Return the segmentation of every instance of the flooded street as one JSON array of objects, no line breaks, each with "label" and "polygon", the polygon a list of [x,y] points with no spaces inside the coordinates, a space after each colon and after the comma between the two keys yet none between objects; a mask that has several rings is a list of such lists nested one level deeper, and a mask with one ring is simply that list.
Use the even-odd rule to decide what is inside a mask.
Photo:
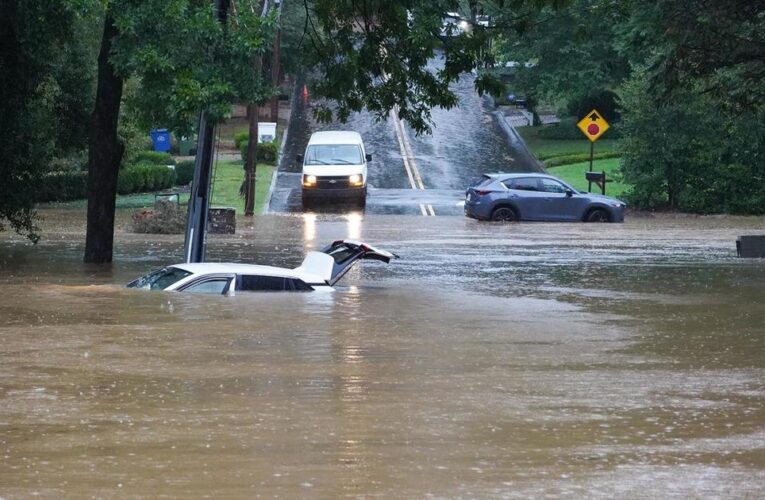
[{"label": "flooded street", "polygon": [[226,298],[124,289],[123,284],[150,269],[181,261],[183,236],[146,236],[117,231],[113,267],[82,265],[84,213],[46,211],[44,239],[35,247],[4,231],[0,237],[0,498],[124,497],[311,498],[365,497],[402,498],[583,498],[760,498],[765,488],[765,262],[735,257],[735,236],[764,233],[765,218],[628,217],[625,224],[494,224],[447,216],[294,214],[239,219],[236,236],[210,236],[208,260],[298,266],[306,252],[340,238],[358,238],[401,255],[388,265],[366,261],[348,274],[333,293],[260,293]]}]

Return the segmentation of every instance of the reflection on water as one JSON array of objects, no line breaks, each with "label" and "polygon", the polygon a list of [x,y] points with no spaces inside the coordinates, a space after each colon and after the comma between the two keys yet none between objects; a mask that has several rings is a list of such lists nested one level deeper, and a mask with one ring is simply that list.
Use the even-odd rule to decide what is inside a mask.
[{"label": "reflection on water", "polygon": [[[82,233],[59,229],[34,249],[4,233],[0,237],[0,450],[0,497],[129,496],[304,497],[308,496],[459,497],[758,497],[765,486],[765,307],[765,265],[735,258],[735,235],[763,228],[761,219],[635,220],[623,225],[481,224],[460,218],[381,217],[310,214],[258,218],[235,236],[210,237],[210,255],[215,259],[295,266],[306,251],[340,238],[361,238],[402,256],[392,264],[364,263],[347,276],[334,293],[254,294],[226,298],[131,290],[118,286],[148,269],[179,260],[182,243],[179,237],[140,237],[118,232],[116,264],[109,270],[80,264]],[[47,224],[60,224],[53,212]]]}]

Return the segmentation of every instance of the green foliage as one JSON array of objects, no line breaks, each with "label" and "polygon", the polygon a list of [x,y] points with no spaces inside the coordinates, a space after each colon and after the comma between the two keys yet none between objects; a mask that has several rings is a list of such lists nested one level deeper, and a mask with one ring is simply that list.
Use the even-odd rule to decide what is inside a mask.
[{"label": "green foliage", "polygon": [[182,135],[190,135],[198,120],[200,110],[206,110],[213,119],[220,120],[229,112],[231,103],[264,101],[274,93],[269,83],[254,77],[255,60],[264,54],[273,38],[276,18],[274,14],[262,17],[258,0],[241,0],[236,2],[236,9],[229,12],[225,26],[218,21],[212,2],[203,2],[192,0],[167,0],[163,2],[137,2],[123,0],[115,3],[114,14],[119,33],[114,41],[111,60],[120,73],[133,76],[141,90],[129,95],[126,103],[137,114],[140,127],[145,131],[160,125]]},{"label": "green foliage", "polygon": [[40,202],[60,202],[85,198],[87,191],[87,172],[77,171],[59,171],[50,173],[43,175],[35,186],[35,201]]},{"label": "green foliage", "polygon": [[660,98],[652,94],[649,78],[637,78],[626,87],[624,95],[623,146],[623,172],[625,181],[633,186],[628,197],[635,206],[648,209],[665,208],[700,213],[765,213],[765,107],[734,116],[724,113],[723,108],[712,96],[688,91],[675,93],[672,102],[662,102]]},{"label": "green foliage", "polygon": [[173,186],[176,181],[176,174],[174,169],[165,166],[146,163],[131,165],[121,169],[118,179],[118,185],[117,190],[119,194],[123,195],[140,192],[164,190]]},{"label": "green foliage", "polygon": [[[618,122],[620,117],[618,111],[618,97],[614,92],[606,90],[599,91],[573,98],[568,102],[567,107],[568,114],[579,119],[583,118],[594,109],[598,111],[604,119],[612,125]],[[608,131],[613,133],[613,130]]]},{"label": "green foliage", "polygon": [[578,128],[576,124],[578,122],[573,118],[563,118],[559,124],[555,125],[548,125],[540,127],[537,133],[538,138],[551,140],[576,140],[587,139]]},{"label": "green foliage", "polygon": [[157,165],[175,165],[176,163],[170,154],[171,153],[156,151],[139,151],[134,157],[134,163],[145,163]]},{"label": "green foliage", "polygon": [[[278,156],[279,145],[275,140],[274,142],[264,143],[258,143],[257,148],[257,160],[271,163],[275,163]],[[240,144],[239,148],[243,159],[247,157],[248,147],[247,136]]]},{"label": "green foliage", "polygon": [[185,160],[177,163],[175,168],[176,176],[176,185],[187,185],[192,182],[194,173],[195,165],[195,160]]},{"label": "green foliage", "polygon": [[242,144],[247,142],[249,138],[249,132],[247,131],[242,131],[234,134],[234,140],[235,146],[236,148],[241,150],[242,146]]},{"label": "green foliage", "polygon": [[3,142],[0,155],[0,232],[7,226],[36,242],[39,238],[34,205],[43,174],[52,159],[58,135],[56,109],[56,99],[60,94],[56,77],[57,69],[64,58],[63,50],[75,37],[76,12],[70,2],[59,0],[8,0],[2,4],[0,19],[0,131]]},{"label": "green foliage", "polygon": [[492,50],[500,61],[534,62],[533,66],[519,65],[513,77],[513,88],[519,93],[536,96],[540,101],[571,104],[575,115],[588,112],[580,104],[600,95],[606,91],[616,89],[630,74],[631,54],[620,50],[618,30],[630,14],[630,8],[640,2],[615,2],[604,0],[573,0],[567,8],[557,9],[547,7],[530,17],[520,30],[500,30]]},{"label": "green foliage", "polygon": [[[547,168],[590,161],[590,153],[582,153],[580,154],[558,156],[545,160],[544,163]],[[616,151],[609,151],[607,152],[593,153],[593,159],[600,160],[600,159],[617,158],[621,156],[621,153]]]},{"label": "green foliage", "polygon": [[[540,126],[537,135],[540,139],[555,140],[587,140],[577,125],[578,120],[571,118],[563,118],[559,124]],[[602,137],[610,139],[614,139],[619,137],[619,128],[618,124],[612,124]]]},{"label": "green foliage", "polygon": [[[408,122],[417,133],[429,132],[430,109],[436,106],[449,109],[457,105],[459,99],[448,86],[467,71],[489,65],[493,62],[493,55],[488,49],[491,30],[476,24],[463,34],[443,39],[440,35],[445,12],[460,10],[462,2],[454,0],[371,0],[364,2],[338,2],[334,0],[314,0],[305,4],[307,29],[298,42],[287,41],[313,57],[317,76],[312,83],[313,94],[333,100],[337,107],[321,104],[315,108],[316,118],[323,122],[336,118],[344,122],[352,112],[366,108],[379,120],[385,119],[390,110],[396,108],[400,117]],[[481,8],[490,9],[505,28],[516,28],[530,21],[539,8],[546,5],[557,6],[568,2],[559,0],[537,0],[527,9],[525,2],[489,0],[481,2]],[[504,87],[491,73],[482,73],[474,82],[477,92],[499,94]],[[442,48],[443,62],[435,72],[428,64]]]},{"label": "green foliage", "polygon": [[[650,82],[651,93],[668,102],[673,100],[675,92],[702,92],[713,97],[721,105],[731,110],[758,109],[765,100],[765,46],[762,42],[765,32],[765,7],[762,1],[740,0],[722,0],[687,3],[674,0],[643,0],[630,4],[630,16],[619,28],[619,36],[616,40],[625,54],[632,54],[632,61],[646,63],[648,67],[646,74]],[[642,54],[641,60],[636,61],[634,54]]]}]

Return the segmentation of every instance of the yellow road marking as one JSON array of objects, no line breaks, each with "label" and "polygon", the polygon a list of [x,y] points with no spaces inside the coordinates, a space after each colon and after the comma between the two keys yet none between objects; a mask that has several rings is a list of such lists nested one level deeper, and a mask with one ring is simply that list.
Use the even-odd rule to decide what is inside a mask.
[{"label": "yellow road marking", "polygon": [[[416,163],[415,157],[407,136],[402,120],[398,116],[397,108],[393,108],[390,113],[390,117],[393,122],[394,129],[410,185],[413,190],[426,190]],[[420,204],[420,209],[423,216],[434,216],[436,215],[432,205],[428,204]]]}]

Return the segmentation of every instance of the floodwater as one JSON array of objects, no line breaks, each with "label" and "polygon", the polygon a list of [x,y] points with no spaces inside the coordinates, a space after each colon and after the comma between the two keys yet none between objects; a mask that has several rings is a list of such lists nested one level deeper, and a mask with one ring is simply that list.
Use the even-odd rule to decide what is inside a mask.
[{"label": "floodwater", "polygon": [[238,235],[210,239],[210,258],[296,266],[305,251],[342,237],[361,238],[402,256],[387,266],[373,261],[357,267],[334,293],[255,294],[228,298],[123,289],[120,285],[152,268],[180,260],[181,236],[141,236],[118,231],[113,267],[82,265],[83,214],[47,211],[45,238],[36,248],[7,233],[0,233],[0,492],[3,499],[82,497],[336,498],[341,497],[434,498],[761,498],[765,481],[765,262],[735,258],[735,236],[765,232],[764,218],[629,218],[625,224],[491,224],[455,217],[299,215],[239,219]]}]

